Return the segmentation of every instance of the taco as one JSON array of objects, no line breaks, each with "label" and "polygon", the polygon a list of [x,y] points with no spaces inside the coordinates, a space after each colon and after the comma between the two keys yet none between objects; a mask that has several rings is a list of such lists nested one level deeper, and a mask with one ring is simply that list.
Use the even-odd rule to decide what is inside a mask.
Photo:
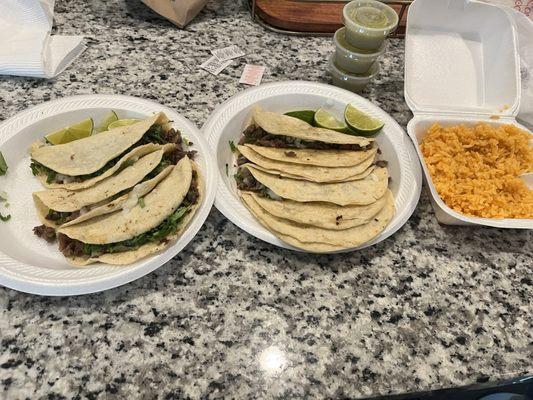
[{"label": "taco", "polygon": [[308,225],[331,230],[343,230],[368,223],[374,216],[382,210],[385,205],[390,194],[388,189],[384,196],[369,205],[357,206],[358,205],[339,206],[335,204],[322,202],[314,202],[304,203],[288,200],[273,200],[267,197],[261,196],[255,192],[246,192],[258,205],[271,215],[303,225]]},{"label": "taco", "polygon": [[281,114],[270,112],[266,112],[257,107],[253,110],[252,123],[244,132],[239,144],[244,145],[249,144],[267,147],[290,149],[340,150],[358,151],[363,150],[371,150],[375,139],[345,134],[327,129],[314,127],[303,121],[296,118]]},{"label": "taco", "polygon": [[270,147],[259,146],[251,144],[244,145],[248,147],[260,155],[269,159],[287,163],[320,166],[323,167],[348,167],[357,165],[370,158],[374,158],[377,151],[377,147],[372,147],[368,150],[353,151],[347,150],[325,150],[303,149],[293,149]]},{"label": "taco", "polygon": [[296,247],[313,252],[328,252],[348,249],[359,246],[371,240],[381,233],[388,224],[394,215],[395,209],[393,195],[389,191],[385,197],[385,202],[384,206],[370,221],[365,224],[342,230],[335,230],[325,229],[307,225],[297,224],[292,221],[274,216],[262,208],[249,193],[241,193],[244,204],[257,219],[271,231],[283,240]]},{"label": "taco", "polygon": [[44,225],[56,228],[65,224],[71,225],[96,216],[112,212],[121,204],[128,199],[128,194],[132,189],[138,193],[146,194],[161,180],[169,173],[168,167],[177,163],[179,155],[176,146],[172,144],[167,144],[160,149],[141,158],[136,162],[110,177],[89,188],[78,191],[70,191],[63,189],[54,189],[46,191],[34,192],[33,197],[39,218]]},{"label": "taco", "polygon": [[295,164],[279,161],[269,159],[259,154],[249,147],[239,145],[238,149],[242,156],[236,161],[240,165],[250,162],[261,169],[290,178],[303,179],[318,183],[351,181],[363,178],[368,175],[372,171],[371,167],[374,162],[374,157],[369,157],[357,165],[346,167],[324,167],[309,165]]},{"label": "taco", "polygon": [[129,264],[160,250],[167,246],[184,230],[199,206],[203,193],[201,176],[195,164],[187,157],[183,157],[154,189],[144,196],[140,195],[126,207],[120,211],[100,216],[74,225],[58,228],[59,250],[75,265],[85,265],[98,262],[120,265]]},{"label": "taco", "polygon": [[388,173],[386,168],[375,168],[369,175],[362,179],[354,181],[331,183],[319,183],[282,177],[267,173],[250,164],[246,164],[240,167],[235,177],[239,189],[243,191],[253,191],[276,200],[287,199],[299,202],[330,202],[341,206],[352,205],[367,205],[373,203],[384,195],[388,186]]},{"label": "taco", "polygon": [[64,144],[57,145],[33,144],[30,150],[32,172],[47,188],[62,188],[72,190],[80,190],[91,186],[115,173],[133,158],[139,158],[158,149],[161,144],[181,142],[180,134],[170,127],[170,123],[164,113],[159,113],[151,117],[131,125],[119,127],[89,137]]}]

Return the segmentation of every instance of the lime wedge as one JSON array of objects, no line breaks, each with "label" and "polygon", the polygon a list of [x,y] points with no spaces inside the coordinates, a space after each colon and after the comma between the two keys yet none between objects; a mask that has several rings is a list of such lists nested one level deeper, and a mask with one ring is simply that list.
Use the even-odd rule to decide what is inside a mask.
[{"label": "lime wedge", "polygon": [[320,108],[322,109],[317,110],[314,117],[314,121],[316,126],[340,132],[344,132],[348,127],[342,122],[336,119],[334,116],[324,109]]},{"label": "lime wedge", "polygon": [[45,136],[46,140],[54,145],[63,144],[67,143],[87,137],[91,135],[94,127],[94,123],[92,118],[88,118],[78,123],[70,126],[69,126],[58,131]]},{"label": "lime wedge", "polygon": [[109,125],[118,120],[118,117],[115,111],[111,110],[109,114],[106,115],[106,116],[101,123],[97,129],[96,127],[95,133],[99,133],[105,131],[109,129]]},{"label": "lime wedge", "polygon": [[140,121],[142,121],[139,119],[119,119],[115,121],[108,125],[108,130],[123,126],[131,125]]},{"label": "lime wedge", "polygon": [[313,110],[301,110],[297,111],[293,111],[285,113],[285,115],[293,117],[301,120],[308,123],[308,124],[312,125],[314,121],[315,111]]},{"label": "lime wedge", "polygon": [[349,104],[346,108],[344,114],[345,120],[352,133],[356,135],[369,136],[373,135],[383,128],[384,124],[383,122],[377,119],[373,118],[366,114]]}]

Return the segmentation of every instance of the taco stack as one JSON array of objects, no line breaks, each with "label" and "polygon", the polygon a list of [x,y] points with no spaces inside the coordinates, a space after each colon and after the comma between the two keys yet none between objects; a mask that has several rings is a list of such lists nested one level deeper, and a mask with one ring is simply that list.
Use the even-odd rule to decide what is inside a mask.
[{"label": "taco stack", "polygon": [[171,128],[169,121],[162,112],[132,125],[117,128],[65,144],[57,145],[33,144],[30,150],[33,174],[49,189],[33,193],[37,214],[43,225],[34,228],[35,234],[49,241],[57,239],[60,250],[70,262],[76,265],[86,265],[96,262],[123,265],[132,263],[164,248],[176,238],[187,225],[201,202],[203,190],[200,172],[194,161],[195,151],[186,151],[180,133]]},{"label": "taco stack", "polygon": [[376,159],[379,152],[373,138],[354,136],[322,128],[318,128],[296,118],[254,108],[252,122],[244,132],[238,146],[236,183],[243,203],[259,222],[283,241],[295,247],[312,252],[331,252],[357,247],[373,239],[383,231],[395,214],[394,198],[388,187],[389,176],[385,161]]}]

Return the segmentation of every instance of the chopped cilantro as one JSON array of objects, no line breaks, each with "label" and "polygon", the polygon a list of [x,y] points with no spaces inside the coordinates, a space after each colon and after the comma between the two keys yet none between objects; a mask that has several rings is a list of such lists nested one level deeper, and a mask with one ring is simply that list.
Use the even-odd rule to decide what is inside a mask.
[{"label": "chopped cilantro", "polygon": [[3,175],[5,175],[7,173],[8,167],[6,162],[1,152],[0,153],[0,176]]},{"label": "chopped cilantro", "polygon": [[162,240],[169,235],[177,231],[179,224],[185,215],[190,211],[190,207],[179,207],[157,227],[149,231],[139,235],[131,239],[116,243],[98,245],[96,244],[83,244],[83,253],[90,256],[97,254],[108,253],[116,253],[136,249],[145,244],[150,242],[154,242]]},{"label": "chopped cilantro", "polygon": [[5,216],[0,213],[0,220],[4,222],[6,222],[10,220],[12,215],[8,214]]},{"label": "chopped cilantro", "polygon": [[144,208],[145,206],[145,202],[143,197],[141,197],[138,199],[138,203],[141,208]]},{"label": "chopped cilantro", "polygon": [[229,141],[229,145],[232,152],[236,152],[237,151],[237,147],[235,145],[233,141]]}]

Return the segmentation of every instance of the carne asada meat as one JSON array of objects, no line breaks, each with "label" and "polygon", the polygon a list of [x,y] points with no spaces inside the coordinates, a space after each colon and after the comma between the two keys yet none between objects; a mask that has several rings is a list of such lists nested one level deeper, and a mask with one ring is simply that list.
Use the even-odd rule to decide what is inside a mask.
[{"label": "carne asada meat", "polygon": [[250,144],[267,147],[282,148],[307,149],[326,150],[346,150],[357,151],[366,150],[372,148],[372,144],[365,146],[360,146],[356,144],[335,144],[316,141],[307,141],[289,136],[273,135],[267,132],[260,127],[250,126],[243,132],[243,135],[239,142],[239,145]]},{"label": "carne asada meat", "polygon": [[56,238],[55,228],[48,227],[45,225],[41,225],[33,228],[33,231],[35,235],[45,240],[50,243],[54,242]]}]

